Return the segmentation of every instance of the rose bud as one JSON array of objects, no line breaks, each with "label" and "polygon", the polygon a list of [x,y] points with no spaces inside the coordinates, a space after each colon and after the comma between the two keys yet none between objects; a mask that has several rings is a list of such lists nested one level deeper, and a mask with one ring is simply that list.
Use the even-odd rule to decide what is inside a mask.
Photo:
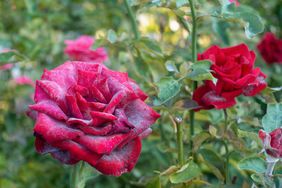
[{"label": "rose bud", "polygon": [[71,60],[78,61],[89,61],[98,63],[102,63],[108,59],[108,57],[105,49],[103,48],[98,48],[95,50],[91,49],[94,43],[94,39],[92,37],[88,36],[81,36],[75,40],[65,40],[66,47],[64,51],[64,53],[68,55]]},{"label": "rose bud", "polygon": [[265,80],[266,76],[259,68],[255,68],[254,65],[256,56],[254,52],[249,50],[245,44],[241,44],[236,46],[225,48],[220,48],[217,46],[213,46],[208,49],[203,53],[198,55],[198,60],[210,60],[212,63],[211,68],[213,76],[217,79],[215,84],[211,81],[205,81],[204,85],[196,89],[192,97],[201,107],[195,110],[216,108],[219,109],[224,109],[232,106],[236,104],[235,97],[236,97],[242,94],[246,96],[253,96],[263,90],[267,85]]},{"label": "rose bud", "polygon": [[80,161],[85,161],[102,173],[106,175],[120,176],[123,173],[131,171],[137,162],[141,149],[141,139],[146,136],[151,132],[150,126],[161,116],[143,102],[148,97],[138,86],[135,82],[128,77],[127,73],[118,72],[109,69],[100,63],[76,62],[67,62],[52,70],[45,70],[40,80],[36,82],[35,94],[34,98],[35,104],[30,106],[31,109],[37,112],[36,123],[34,128],[35,142],[36,149],[40,154],[50,153],[53,157],[66,164],[74,164]]},{"label": "rose bud", "polygon": [[268,65],[269,64],[278,63],[282,63],[282,39],[278,39],[273,33],[269,32],[267,32],[263,37],[259,44],[258,43],[257,47],[262,57]]},{"label": "rose bud", "polygon": [[281,158],[282,156],[282,128],[278,128],[276,129],[270,133],[269,134],[262,130],[259,130],[259,138],[262,140],[264,148],[267,154],[274,158]]}]

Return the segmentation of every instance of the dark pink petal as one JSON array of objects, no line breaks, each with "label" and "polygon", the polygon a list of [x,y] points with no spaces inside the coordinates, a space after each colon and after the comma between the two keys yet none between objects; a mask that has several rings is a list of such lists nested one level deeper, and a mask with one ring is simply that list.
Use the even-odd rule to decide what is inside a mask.
[{"label": "dark pink petal", "polygon": [[96,165],[97,161],[103,156],[98,154],[97,154],[90,151],[88,149],[81,145],[73,141],[69,140],[67,140],[53,144],[57,147],[64,151],[68,151],[72,158],[78,159],[79,160],[83,160],[87,162],[91,165],[93,166]]},{"label": "dark pink petal", "polygon": [[48,115],[56,119],[61,120],[67,120],[68,117],[66,115],[59,107],[55,102],[48,100],[44,100],[32,105],[30,105],[29,108],[36,111],[47,114]]},{"label": "dark pink petal", "polygon": [[112,132],[113,126],[113,125],[109,123],[110,124],[105,125],[102,127],[85,126],[82,125],[78,126],[80,130],[81,130],[86,134],[92,135],[95,136],[103,136],[108,134]]},{"label": "dark pink petal", "polygon": [[49,97],[51,99],[57,102],[63,101],[64,99],[64,92],[62,88],[55,82],[46,80],[37,80],[36,83]]},{"label": "dark pink petal", "polygon": [[88,135],[82,136],[76,139],[76,143],[77,142],[86,147],[93,152],[100,154],[110,154],[121,142],[125,140],[128,136],[127,134],[114,134],[116,135],[104,136],[92,136]]},{"label": "dark pink petal", "polygon": [[43,74],[41,78],[43,80],[47,80],[55,82],[65,91],[67,91],[67,89],[74,85],[76,85],[77,76],[76,75],[76,69],[72,62],[67,62],[63,64],[54,69],[49,71],[50,70],[45,69]]},{"label": "dark pink petal", "polygon": [[75,97],[73,96],[66,96],[66,100],[70,111],[72,115],[72,117],[78,118],[82,119],[83,117],[83,116],[79,108]]},{"label": "dark pink petal", "polygon": [[37,152],[41,154],[45,154],[47,153],[59,151],[59,149],[54,147],[47,143],[44,139],[39,136],[36,136],[35,141],[35,147]]},{"label": "dark pink petal", "polygon": [[104,110],[105,113],[113,113],[115,109],[123,99],[125,97],[125,93],[126,92],[120,91],[115,94],[114,95]]},{"label": "dark pink petal", "polygon": [[136,163],[139,157],[141,150],[141,142],[139,137],[137,137],[137,138],[133,140],[126,145],[122,148],[118,150],[117,149],[113,151],[110,155],[104,155],[98,162],[95,166],[96,169],[102,173],[106,175],[119,176],[124,173],[129,172],[132,170]]},{"label": "dark pink petal", "polygon": [[125,113],[129,123],[135,127],[130,131],[130,135],[129,137],[121,146],[126,143],[135,138],[140,134],[149,128],[160,116],[160,115],[151,108],[141,100],[139,99],[138,99],[128,103],[124,108],[124,113]]},{"label": "dark pink petal", "polygon": [[81,131],[67,127],[64,123],[58,121],[42,113],[39,113],[37,119],[36,124],[34,130],[37,134],[41,135],[49,144],[60,141],[65,140],[74,139],[84,134]]},{"label": "dark pink petal", "polygon": [[72,165],[77,163],[78,161],[79,163],[79,160],[73,157],[70,153],[71,152],[66,151],[58,150],[60,151],[51,152],[51,155],[56,159],[65,164],[69,164]]}]

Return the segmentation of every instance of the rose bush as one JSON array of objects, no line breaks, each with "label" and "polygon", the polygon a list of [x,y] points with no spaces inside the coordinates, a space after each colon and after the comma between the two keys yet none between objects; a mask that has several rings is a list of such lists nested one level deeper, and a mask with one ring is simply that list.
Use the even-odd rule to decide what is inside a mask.
[{"label": "rose bush", "polygon": [[259,131],[259,138],[262,140],[264,148],[267,154],[275,158],[281,158],[282,156],[282,128],[278,128],[272,131],[273,132],[268,133],[262,130]]},{"label": "rose bush", "polygon": [[108,57],[105,49],[101,47],[100,47],[95,50],[91,49],[91,48],[94,44],[95,41],[94,40],[92,37],[84,35],[79,37],[75,40],[65,40],[66,47],[64,51],[69,57],[71,60],[82,61],[93,61],[97,62],[102,63],[108,59]]},{"label": "rose bush", "polygon": [[205,109],[209,109],[213,108],[222,109],[230,107],[236,104],[235,97],[236,97],[242,94],[246,96],[253,96],[265,88],[267,85],[265,81],[266,76],[259,68],[255,68],[254,65],[256,56],[254,51],[250,51],[247,45],[243,44],[239,44],[239,45],[231,47],[225,48],[221,48],[217,46],[213,46],[211,47],[201,54],[198,55],[198,60],[209,60],[212,62],[211,69],[213,76],[217,79],[215,83],[211,81],[205,81],[203,85],[197,88],[193,94],[193,99],[201,106],[195,110]]},{"label": "rose bush", "polygon": [[262,57],[265,61],[265,62],[269,64],[278,63],[282,63],[282,39],[278,39],[273,33],[269,32],[267,32],[263,37],[259,44],[258,43],[257,47]]},{"label": "rose bush", "polygon": [[35,141],[36,150],[41,154],[48,153],[63,163],[70,164],[74,164],[81,160],[88,163],[104,174],[118,176],[125,172],[129,172],[135,166],[141,150],[141,139],[151,132],[150,127],[160,115],[143,102],[148,96],[126,75],[128,74],[110,70],[101,63],[77,62],[67,62],[52,70],[45,70],[40,80],[36,81],[35,97],[34,95],[35,104],[30,106],[31,109],[38,112],[34,129]]}]

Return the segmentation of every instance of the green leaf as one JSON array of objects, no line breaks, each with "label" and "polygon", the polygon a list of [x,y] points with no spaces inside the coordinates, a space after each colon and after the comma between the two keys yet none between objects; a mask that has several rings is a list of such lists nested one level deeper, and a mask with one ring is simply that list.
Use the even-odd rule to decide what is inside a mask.
[{"label": "green leaf", "polygon": [[195,152],[199,149],[203,142],[212,137],[211,136],[209,133],[205,132],[202,132],[198,134],[193,137],[193,151]]},{"label": "green leaf", "polygon": [[257,173],[263,173],[265,172],[267,167],[266,168],[266,163],[262,158],[258,157],[248,157],[250,158],[246,158],[242,160],[238,163],[239,168],[243,170],[248,170],[253,171]]},{"label": "green leaf", "polygon": [[267,112],[265,116],[263,117],[262,122],[263,127],[265,131],[269,133],[278,128],[282,127],[282,104],[280,103],[276,104],[268,104],[267,107]]},{"label": "green leaf", "polygon": [[0,53],[0,64],[9,62],[16,53],[14,52],[16,51],[10,50],[9,51]]},{"label": "green leaf", "polygon": [[165,77],[155,84],[157,85],[159,89],[158,98],[160,99],[161,103],[162,104],[168,101],[178,94],[180,92],[181,84],[176,80],[172,77]]},{"label": "green leaf", "polygon": [[161,183],[160,178],[161,177],[157,176],[153,178],[147,183],[147,184],[145,188],[161,188]]},{"label": "green leaf", "polygon": [[215,18],[213,18],[212,21],[212,27],[215,32],[219,38],[223,41],[225,45],[229,45],[230,43],[229,37],[228,35],[227,28],[229,27],[229,23],[225,22],[221,20],[219,20]]},{"label": "green leaf", "polygon": [[169,177],[170,181],[175,184],[187,182],[201,175],[201,170],[199,166],[195,163],[193,161],[189,161],[189,162],[185,164],[185,165],[181,167],[181,169],[177,171]]},{"label": "green leaf", "polygon": [[204,61],[198,61],[191,66],[192,70],[192,71],[186,76],[192,80],[198,81],[207,80],[211,80],[213,77],[210,71],[211,62],[207,60],[202,60]]},{"label": "green leaf", "polygon": [[236,20],[243,21],[245,30],[245,33],[248,38],[251,38],[260,33],[264,31],[264,25],[262,20],[257,11],[250,7],[245,5],[241,5],[237,7],[234,3],[230,3],[232,4],[223,5],[221,10],[221,14],[217,16],[223,17],[225,19],[233,21]]},{"label": "green leaf", "polygon": [[161,49],[159,45],[156,41],[146,37],[142,37],[142,38],[138,40],[135,42],[135,46],[138,50],[151,56],[151,57],[158,58],[162,58],[163,56],[162,50]]},{"label": "green leaf", "polygon": [[110,30],[108,30],[107,36],[107,40],[111,43],[115,43],[117,40],[117,36],[115,32],[115,30],[114,32],[111,28]]},{"label": "green leaf", "polygon": [[186,4],[188,4],[188,0],[176,0],[176,7],[178,8]]}]

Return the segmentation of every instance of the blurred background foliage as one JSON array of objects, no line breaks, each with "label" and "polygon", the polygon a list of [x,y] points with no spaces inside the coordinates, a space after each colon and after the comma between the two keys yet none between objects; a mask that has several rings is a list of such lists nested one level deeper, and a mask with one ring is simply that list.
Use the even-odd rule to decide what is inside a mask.
[{"label": "blurred background foliage", "polygon": [[[106,64],[115,70],[126,71],[150,96],[149,102],[152,106],[158,92],[157,82],[165,76],[181,77],[190,65],[191,57],[191,47],[189,30],[191,19],[189,14],[183,15],[190,11],[188,6],[175,7],[175,1],[153,0],[133,0],[129,1],[136,14],[139,30],[142,36],[138,39],[134,38],[130,20],[123,0],[57,0],[0,0],[0,50],[5,48],[16,49],[18,54],[10,60],[15,64],[11,70],[0,70],[0,188],[39,188],[68,187],[69,177],[69,167],[60,164],[47,155],[41,156],[36,153],[33,146],[34,138],[32,132],[34,123],[25,115],[28,105],[32,103],[33,86],[15,84],[12,80],[20,76],[29,76],[34,80],[39,79],[44,68],[50,69],[64,63],[67,59],[63,52],[65,39],[73,39],[81,35],[89,35],[96,38],[96,44],[92,47],[105,46],[110,57]],[[240,103],[228,110],[231,128],[235,130],[223,134],[224,113],[216,110],[202,111],[196,114],[196,133],[193,151],[198,155],[197,162],[201,167],[204,178],[195,180],[195,187],[206,186],[212,184],[218,185],[224,178],[223,157],[225,152],[221,142],[210,142],[206,140],[225,137],[231,140],[231,147],[237,150],[230,154],[230,165],[232,180],[237,187],[249,187],[252,183],[246,172],[239,169],[237,163],[246,155],[260,152],[261,146],[256,135],[260,127],[260,120],[265,112],[266,104],[270,94],[268,90],[254,98],[239,98]],[[177,157],[175,135],[175,126],[171,120],[177,116],[181,116],[183,120],[186,157],[190,151],[188,141],[188,119],[187,108],[191,107],[191,90],[188,86],[192,82],[188,80],[182,88],[177,100],[170,101],[170,111],[160,106],[155,107],[163,116],[153,127],[154,133],[143,141],[143,147],[140,159],[132,173],[123,175],[119,178],[100,176],[88,182],[87,187],[103,188],[108,187],[114,188],[139,187],[160,187],[160,181],[169,188],[173,186],[163,172],[164,177],[158,176],[162,171],[177,163]],[[196,4],[199,21],[198,39],[197,44],[200,53],[212,44],[217,44],[223,47],[245,42],[254,50],[262,35],[250,39],[246,38],[241,24],[228,22],[204,15],[220,6],[219,0],[198,0]],[[266,1],[240,0],[241,4],[250,6],[259,12],[265,24],[265,31],[272,31],[282,38],[282,2],[278,0]],[[277,87],[282,85],[282,68],[279,64],[267,66],[258,54],[256,65],[262,68],[268,76],[268,82],[271,87]],[[185,27],[179,17],[185,17],[184,22],[189,26]],[[275,97],[280,100],[278,92]]]}]

